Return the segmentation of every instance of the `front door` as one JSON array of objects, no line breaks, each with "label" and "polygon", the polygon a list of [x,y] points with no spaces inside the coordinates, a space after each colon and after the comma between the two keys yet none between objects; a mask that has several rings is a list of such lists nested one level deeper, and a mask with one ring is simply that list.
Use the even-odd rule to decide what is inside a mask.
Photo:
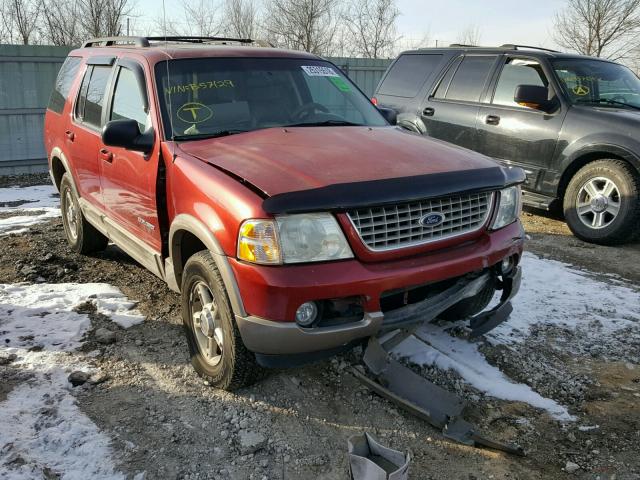
[{"label": "front door", "polygon": [[[159,143],[156,139],[153,151],[147,154],[118,147],[101,145],[99,153],[101,170],[101,189],[108,217],[117,224],[115,235],[124,233],[125,237],[135,237],[156,252],[161,252],[161,240],[156,199],[156,189],[159,155]],[[120,60],[116,67],[111,97],[105,115],[105,122],[121,119],[137,120],[141,133],[153,128],[144,71],[141,65],[130,60]]]},{"label": "front door", "polygon": [[426,128],[427,135],[470,149],[477,149],[476,123],[481,99],[497,60],[497,55],[468,55],[458,57],[450,66],[434,91],[427,97],[422,107],[421,118]]},{"label": "front door", "polygon": [[[544,175],[553,160],[559,135],[567,110],[561,103],[552,84],[550,84],[548,73],[538,60],[522,56],[506,56],[500,74],[495,84],[492,97],[480,108],[478,124],[478,151],[505,164],[522,167],[527,174],[526,189],[535,191],[540,189]],[[518,85],[529,85],[542,86],[548,89],[549,97],[556,105],[553,111],[549,113],[517,104],[513,99]]]}]

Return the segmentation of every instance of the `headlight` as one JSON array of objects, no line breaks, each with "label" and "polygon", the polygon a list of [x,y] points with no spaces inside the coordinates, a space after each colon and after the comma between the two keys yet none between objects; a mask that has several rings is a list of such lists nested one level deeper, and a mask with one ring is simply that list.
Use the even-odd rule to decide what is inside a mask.
[{"label": "headlight", "polygon": [[353,254],[336,220],[330,213],[315,213],[278,216],[275,220],[247,220],[241,225],[238,243],[238,258],[255,263],[266,264],[299,263],[325,261],[352,258]]},{"label": "headlight", "polygon": [[506,226],[514,222],[519,217],[521,205],[520,198],[520,186],[515,186],[504,189],[499,192],[498,206],[498,210],[494,221],[492,227],[495,230]]}]

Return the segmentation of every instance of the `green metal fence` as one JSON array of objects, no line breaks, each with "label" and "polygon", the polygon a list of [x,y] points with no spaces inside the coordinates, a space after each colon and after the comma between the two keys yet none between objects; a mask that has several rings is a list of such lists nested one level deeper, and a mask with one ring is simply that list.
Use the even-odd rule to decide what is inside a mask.
[{"label": "green metal fence", "polygon": [[[42,46],[0,45],[0,175],[38,172],[46,170],[46,155],[43,142],[43,122],[46,105],[59,68],[70,49],[66,47]],[[389,64],[391,60],[351,58],[329,58],[339,67],[370,97],[373,93],[378,82]]]}]

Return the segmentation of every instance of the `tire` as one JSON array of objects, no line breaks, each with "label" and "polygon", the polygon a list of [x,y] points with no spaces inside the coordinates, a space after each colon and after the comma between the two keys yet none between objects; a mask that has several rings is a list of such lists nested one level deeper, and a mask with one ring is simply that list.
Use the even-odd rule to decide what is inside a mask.
[{"label": "tire", "polygon": [[69,173],[65,173],[62,178],[60,185],[60,197],[63,225],[68,242],[72,249],[77,253],[86,254],[103,250],[107,247],[108,242],[108,238],[105,236],[86,220],[79,206],[78,196],[70,177]]},{"label": "tire", "polygon": [[490,303],[495,293],[495,287],[494,282],[488,282],[477,295],[463,300],[443,312],[438,318],[448,321],[455,321],[468,318],[477,314],[484,310]]},{"label": "tire", "polygon": [[595,161],[586,165],[576,173],[569,183],[564,196],[563,205],[565,219],[573,234],[582,241],[603,245],[613,245],[631,242],[640,235],[640,177],[633,167],[621,160],[610,159]]},{"label": "tire", "polygon": [[[262,375],[262,370],[256,362],[255,357],[244,345],[236,325],[226,290],[219,272],[209,251],[202,251],[195,254],[186,262],[182,279],[182,308],[183,322],[190,352],[192,365],[198,374],[216,388],[231,391],[254,383]],[[203,285],[207,287],[208,293],[202,290]]]}]

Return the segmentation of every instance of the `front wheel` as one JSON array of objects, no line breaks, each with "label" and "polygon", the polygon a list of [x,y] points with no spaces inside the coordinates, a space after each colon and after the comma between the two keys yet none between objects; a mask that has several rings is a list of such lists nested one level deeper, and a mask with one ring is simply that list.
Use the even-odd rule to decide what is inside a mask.
[{"label": "front wheel", "polygon": [[575,236],[587,242],[605,245],[615,245],[629,242],[637,238],[640,231],[638,224],[640,220],[640,179],[637,172],[624,161],[612,159],[610,160],[599,160],[588,164],[578,171],[570,181],[565,193],[563,205],[565,218],[569,227]]},{"label": "front wheel", "polygon": [[208,251],[202,251],[193,255],[186,263],[182,281],[182,308],[183,322],[190,351],[192,364],[197,373],[215,387],[225,390],[234,390],[253,383],[262,371],[255,361],[255,357],[244,345],[235,322],[223,281],[212,257]]}]

